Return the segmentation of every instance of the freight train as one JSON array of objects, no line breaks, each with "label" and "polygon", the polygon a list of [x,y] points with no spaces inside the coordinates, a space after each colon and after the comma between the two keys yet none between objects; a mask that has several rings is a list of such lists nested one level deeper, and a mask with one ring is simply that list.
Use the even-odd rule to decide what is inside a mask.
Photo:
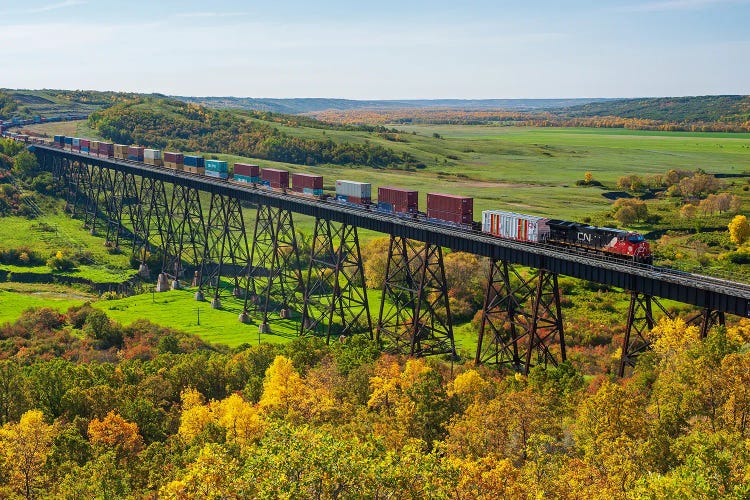
[{"label": "freight train", "polygon": [[[625,230],[593,226],[581,223],[498,210],[483,210],[480,224],[475,222],[473,216],[473,198],[443,193],[427,193],[427,212],[419,211],[417,190],[386,186],[378,187],[377,202],[373,202],[370,183],[347,180],[337,180],[333,197],[323,192],[323,176],[293,172],[290,181],[289,171],[272,168],[262,168],[256,164],[234,163],[231,173],[227,162],[174,152],[164,152],[154,149],[56,135],[51,143],[55,147],[97,156],[144,163],[153,166],[221,179],[227,181],[353,206],[442,225],[448,225],[493,236],[532,244],[562,246],[579,252],[604,254],[641,263],[652,264],[652,256],[649,243],[638,233]],[[28,142],[40,139],[26,137],[16,139]]]}]

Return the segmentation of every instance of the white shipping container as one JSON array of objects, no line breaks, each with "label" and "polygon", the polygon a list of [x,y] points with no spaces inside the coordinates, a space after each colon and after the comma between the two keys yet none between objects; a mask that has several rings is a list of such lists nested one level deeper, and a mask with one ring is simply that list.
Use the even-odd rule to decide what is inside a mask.
[{"label": "white shipping container", "polygon": [[162,159],[162,154],[161,150],[151,149],[144,149],[144,159],[158,160]]},{"label": "white shipping container", "polygon": [[341,196],[354,197],[361,199],[371,199],[371,184],[353,181],[343,180],[336,180],[336,194]]},{"label": "white shipping container", "polygon": [[496,210],[482,212],[482,231],[500,237],[532,242],[540,242],[544,241],[549,237],[550,231],[549,227],[547,223],[548,219],[543,217]]}]

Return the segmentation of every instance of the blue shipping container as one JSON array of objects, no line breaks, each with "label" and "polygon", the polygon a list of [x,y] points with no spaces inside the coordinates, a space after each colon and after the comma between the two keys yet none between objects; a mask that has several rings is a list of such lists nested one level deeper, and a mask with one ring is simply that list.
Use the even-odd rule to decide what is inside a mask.
[{"label": "blue shipping container", "polygon": [[226,173],[228,172],[228,165],[226,161],[214,160],[205,160],[205,167],[207,171]]},{"label": "blue shipping container", "polygon": [[72,144],[73,138],[71,137],[66,137],[64,138],[65,144],[73,145]]},{"label": "blue shipping container", "polygon": [[89,148],[87,147],[81,147],[81,151],[83,152],[87,152],[87,153],[89,152]]},{"label": "blue shipping container", "polygon": [[305,194],[317,196],[321,196],[323,195],[323,191],[322,189],[304,188],[303,189],[303,193]]},{"label": "blue shipping container", "polygon": [[247,183],[251,184],[255,184],[260,183],[260,178],[256,176],[254,177],[250,176],[246,176],[238,174],[236,174],[232,177],[235,181]]},{"label": "blue shipping container", "polygon": [[394,210],[394,206],[392,203],[382,202],[378,202],[377,206],[378,210],[386,212],[393,212]]},{"label": "blue shipping container", "polygon": [[219,172],[213,171],[207,169],[204,174],[208,177],[212,177],[217,178],[226,179],[228,178],[228,174],[223,172]]},{"label": "blue shipping container", "polygon": [[204,168],[204,158],[201,156],[195,156],[185,155],[183,161],[184,166],[189,167]]}]

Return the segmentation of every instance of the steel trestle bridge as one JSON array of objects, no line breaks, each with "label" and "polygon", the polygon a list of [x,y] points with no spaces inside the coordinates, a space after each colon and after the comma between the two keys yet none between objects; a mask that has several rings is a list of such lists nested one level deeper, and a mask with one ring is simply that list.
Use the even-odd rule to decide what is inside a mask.
[{"label": "steel trestle bridge", "polygon": [[[159,250],[163,257],[161,272],[177,281],[185,266],[195,269],[194,286],[211,295],[217,308],[229,282],[232,295],[245,302],[242,320],[248,320],[251,310],[262,316],[260,329],[267,329],[270,311],[287,318],[295,307],[301,309],[301,332],[330,335],[373,334],[390,350],[413,355],[456,354],[443,260],[443,248],[475,254],[490,259],[490,269],[475,361],[480,364],[494,364],[525,372],[534,364],[558,363],[566,358],[558,276],[568,276],[626,290],[631,296],[619,370],[620,376],[649,345],[647,332],[655,323],[653,306],[667,314],[657,297],[696,306],[703,312],[687,321],[698,324],[704,337],[714,324],[724,324],[724,314],[750,317],[750,285],[742,283],[626,261],[592,253],[584,254],[559,247],[507,240],[452,226],[396,216],[360,207],[289,194],[146,164],[67,151],[38,143],[31,147],[43,169],[52,172],[73,216],[83,216],[85,225],[94,232],[99,223],[110,244],[118,246],[121,239],[130,241],[134,256],[143,260],[148,252]],[[383,293],[376,322],[370,317],[357,229],[376,231],[390,236]],[[310,216],[316,220],[310,255],[299,256],[292,213]],[[257,208],[254,224],[244,221],[242,207],[251,204]],[[299,262],[310,260],[306,270]],[[532,268],[530,273],[516,266]]]}]

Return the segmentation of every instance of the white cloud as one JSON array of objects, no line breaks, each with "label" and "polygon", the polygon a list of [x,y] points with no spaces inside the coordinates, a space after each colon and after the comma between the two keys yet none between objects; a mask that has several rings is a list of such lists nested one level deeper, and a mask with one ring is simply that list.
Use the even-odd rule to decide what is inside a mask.
[{"label": "white cloud", "polygon": [[26,12],[31,13],[38,13],[45,12],[78,5],[86,4],[88,2],[85,0],[65,0],[65,1],[58,3],[30,9]]}]

